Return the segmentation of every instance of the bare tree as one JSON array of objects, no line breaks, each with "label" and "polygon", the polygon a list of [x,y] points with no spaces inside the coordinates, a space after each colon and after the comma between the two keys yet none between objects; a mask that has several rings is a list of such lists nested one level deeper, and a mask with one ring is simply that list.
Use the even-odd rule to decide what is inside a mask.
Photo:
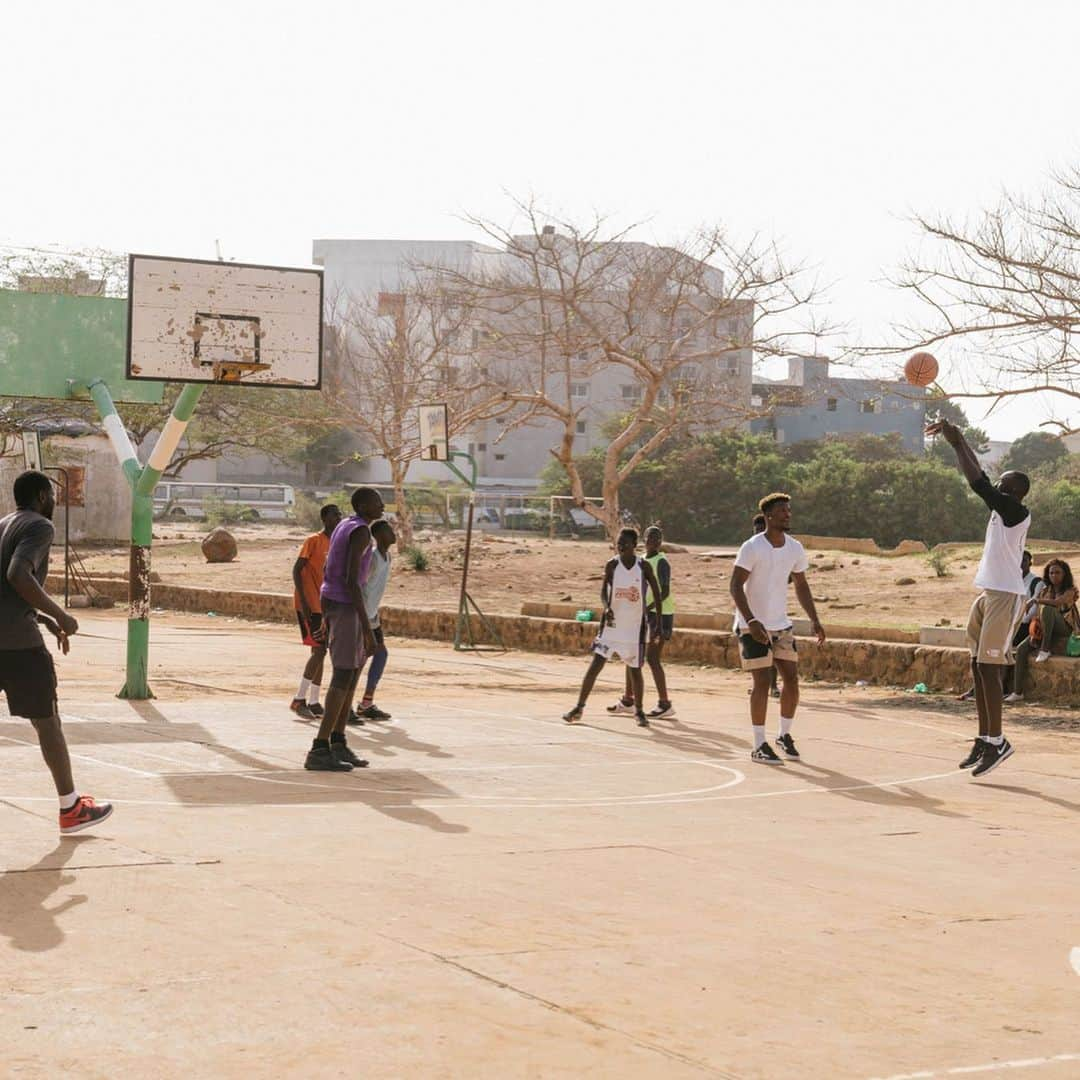
[{"label": "bare tree", "polygon": [[[921,323],[905,326],[905,348],[951,342],[973,353],[963,391],[949,396],[1001,400],[1046,391],[1074,410],[1080,398],[1080,353],[1076,341],[1080,330],[1080,166],[1054,175],[1046,192],[1035,198],[1011,195],[973,221],[958,222],[948,218],[916,217],[923,236],[919,252],[908,258],[895,283],[919,297],[924,315]],[[1077,430],[1074,411],[1071,419],[1046,422],[1064,435]]]},{"label": "bare tree", "polygon": [[396,529],[403,545],[412,543],[413,525],[406,484],[409,467],[421,457],[418,405],[441,401],[448,405],[449,438],[469,429],[473,424],[508,408],[485,384],[474,369],[466,337],[471,310],[457,295],[441,286],[436,275],[411,274],[396,292],[357,296],[343,292],[329,299],[325,331],[332,337],[326,383],[335,418],[356,433],[388,464],[396,507]]},{"label": "bare tree", "polygon": [[[628,230],[611,232],[599,216],[585,226],[553,220],[530,205],[521,206],[528,228],[523,235],[478,218],[471,221],[493,241],[492,251],[473,268],[442,270],[438,279],[469,308],[475,371],[511,410],[499,439],[523,427],[544,423],[557,434],[550,451],[566,471],[575,503],[601,521],[611,536],[619,528],[619,488],[640,464],[669,439],[686,431],[738,425],[763,412],[751,401],[752,357],[815,355],[815,343],[828,329],[812,322],[816,288],[801,268],[788,266],[776,246],[756,240],[741,247],[730,242],[720,228],[702,230],[685,245],[660,247],[631,240]],[[591,403],[575,388],[602,380],[621,391],[611,410],[621,419],[604,452],[602,508],[588,503],[575,458],[575,435]]]}]

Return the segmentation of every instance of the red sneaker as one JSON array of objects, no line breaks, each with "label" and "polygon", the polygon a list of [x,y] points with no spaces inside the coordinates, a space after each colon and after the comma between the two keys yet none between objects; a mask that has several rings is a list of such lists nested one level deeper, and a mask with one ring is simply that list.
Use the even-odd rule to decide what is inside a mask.
[{"label": "red sneaker", "polygon": [[108,818],[113,813],[113,807],[110,803],[96,804],[93,798],[81,795],[70,809],[60,811],[59,816],[60,834],[71,834],[93,827]]}]

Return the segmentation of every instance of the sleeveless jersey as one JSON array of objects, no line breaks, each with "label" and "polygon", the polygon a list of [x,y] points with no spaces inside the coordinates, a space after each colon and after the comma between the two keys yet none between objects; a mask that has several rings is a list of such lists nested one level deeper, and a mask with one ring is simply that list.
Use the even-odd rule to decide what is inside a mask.
[{"label": "sleeveless jersey", "polygon": [[627,568],[620,559],[616,561],[611,587],[610,605],[614,618],[614,625],[603,629],[605,637],[622,641],[636,641],[642,636],[646,610],[645,584],[642,559],[637,558],[632,568]]},{"label": "sleeveless jersey", "polygon": [[660,563],[662,562],[668,565],[669,583],[669,590],[668,595],[663,601],[660,611],[661,615],[674,615],[676,609],[672,590],[670,586],[670,564],[665,555],[661,552],[654,556],[646,557],[645,561],[650,565],[661,591],[663,590],[663,585],[660,579]]},{"label": "sleeveless jersey", "polygon": [[[330,541],[330,545],[323,571],[323,580],[320,592],[322,597],[341,603],[350,603],[352,599],[347,586],[348,567],[347,563],[349,543],[352,536],[358,528],[368,526],[368,522],[357,514],[342,520],[335,529]],[[361,558],[359,578],[358,584],[363,585],[369,574],[372,553],[374,545],[370,543]]]}]

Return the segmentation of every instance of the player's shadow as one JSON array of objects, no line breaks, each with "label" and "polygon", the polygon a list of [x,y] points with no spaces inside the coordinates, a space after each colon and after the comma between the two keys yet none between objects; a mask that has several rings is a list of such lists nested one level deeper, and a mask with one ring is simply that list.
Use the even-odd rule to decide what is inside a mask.
[{"label": "player's shadow", "polygon": [[[348,803],[361,804],[389,817],[442,832],[468,832],[468,827],[445,821],[433,810],[418,803],[459,797],[454,791],[413,770],[374,770],[358,769],[348,774],[309,772],[302,769],[264,768],[253,772],[175,773],[163,777],[176,799],[188,806],[312,806]],[[355,749],[359,754],[366,751],[357,742]]]},{"label": "player's shadow", "polygon": [[744,752],[749,749],[749,741],[720,731],[688,726],[677,720],[660,720],[650,721],[649,731],[652,741],[660,744],[669,749],[681,751],[691,754],[725,760],[732,760],[738,752]]},{"label": "player's shadow", "polygon": [[87,902],[86,894],[73,894],[50,906],[49,899],[62,888],[74,884],[77,875],[64,873],[63,868],[72,857],[80,843],[88,838],[63,838],[55,848],[30,867],[8,870],[0,875],[0,933],[8,938],[12,948],[27,952],[45,952],[61,945],[66,936],[58,921],[59,916],[74,907]]},{"label": "player's shadow", "polygon": [[380,724],[373,724],[370,720],[364,727],[351,729],[350,736],[354,741],[357,752],[387,757],[391,757],[402,752],[416,752],[435,759],[449,759],[455,756],[438,745],[418,740],[410,736],[407,729],[398,722],[392,721]]},{"label": "player's shadow", "polygon": [[1049,795],[1044,792],[1021,786],[995,783],[986,781],[982,781],[977,783],[980,788],[987,788],[1032,797],[1075,813],[1080,812],[1080,803]]},{"label": "player's shadow", "polygon": [[794,777],[820,787],[827,792],[857,801],[883,806],[916,809],[934,816],[961,819],[968,816],[949,808],[945,800],[924,793],[904,784],[880,785],[808,762],[804,758],[797,762],[787,762],[782,770],[790,777]]}]

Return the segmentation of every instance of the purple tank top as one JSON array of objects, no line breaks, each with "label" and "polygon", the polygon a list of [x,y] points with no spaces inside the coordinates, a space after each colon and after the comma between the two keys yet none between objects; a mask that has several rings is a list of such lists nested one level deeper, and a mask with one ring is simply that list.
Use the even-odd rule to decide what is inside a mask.
[{"label": "purple tank top", "polygon": [[[323,580],[320,591],[321,597],[342,603],[351,603],[353,599],[349,592],[347,585],[348,563],[347,559],[350,540],[354,532],[359,528],[368,526],[368,522],[357,514],[342,520],[332,534],[323,573]],[[373,544],[369,544],[361,558],[358,585],[366,582],[370,569]]]}]

